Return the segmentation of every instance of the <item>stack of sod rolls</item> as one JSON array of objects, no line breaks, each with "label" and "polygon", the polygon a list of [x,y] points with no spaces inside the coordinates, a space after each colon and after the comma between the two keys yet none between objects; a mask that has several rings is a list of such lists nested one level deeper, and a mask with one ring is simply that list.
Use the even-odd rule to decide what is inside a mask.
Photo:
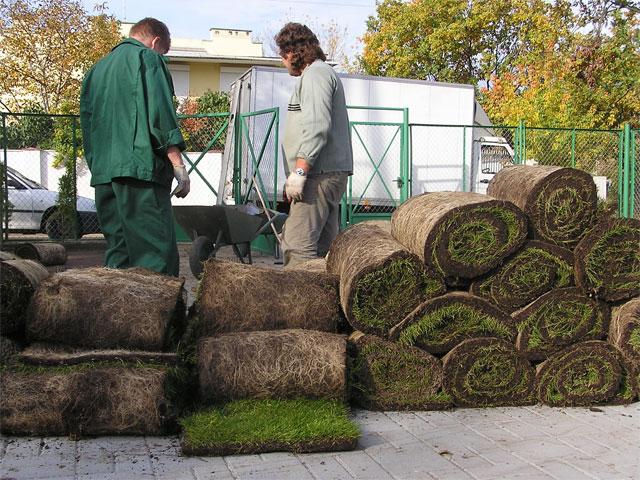
[{"label": "stack of sod rolls", "polygon": [[206,262],[188,330],[183,341],[184,355],[197,371],[199,390],[199,410],[183,420],[182,452],[188,455],[218,455],[280,451],[305,452],[355,449],[359,434],[358,429],[348,417],[346,398],[346,336],[338,333],[343,321],[339,302],[337,277],[327,273],[322,259],[288,270],[246,265],[212,259]]},{"label": "stack of sod rolls", "polygon": [[[14,323],[19,319],[23,328],[25,348],[0,370],[0,425],[3,433],[22,435],[120,435],[124,434],[157,435],[175,431],[177,424],[177,409],[182,395],[184,373],[176,364],[175,347],[185,328],[185,307],[183,297],[183,280],[142,269],[113,270],[102,268],[66,270],[37,281],[23,281],[13,298],[16,302],[29,294],[28,305],[23,305],[24,319],[13,315]],[[3,272],[20,272],[29,280],[25,269],[3,263]],[[11,280],[15,292],[18,282]]]},{"label": "stack of sod rolls", "polygon": [[590,175],[574,169],[542,166],[517,166],[504,169],[493,178],[486,195],[460,192],[427,193],[410,199],[395,210],[388,229],[377,224],[357,224],[342,232],[333,243],[327,259],[327,270],[339,278],[340,302],[347,320],[356,333],[350,337],[350,392],[352,400],[367,409],[434,409],[452,406],[479,407],[541,403],[552,405],[586,405],[630,402],[638,397],[640,336],[637,299],[640,294],[640,221],[598,215],[596,188]]}]

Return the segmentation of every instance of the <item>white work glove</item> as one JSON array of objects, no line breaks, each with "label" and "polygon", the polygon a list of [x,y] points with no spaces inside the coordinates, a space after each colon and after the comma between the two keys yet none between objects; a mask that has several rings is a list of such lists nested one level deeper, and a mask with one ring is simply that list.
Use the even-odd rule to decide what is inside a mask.
[{"label": "white work glove", "polygon": [[184,165],[178,166],[173,165],[173,171],[174,177],[177,181],[177,185],[172,194],[179,198],[183,198],[186,197],[190,190],[190,181],[188,173]]},{"label": "white work glove", "polygon": [[301,175],[295,171],[292,171],[289,175],[286,181],[285,186],[285,192],[290,201],[296,202],[297,201],[302,201],[303,197],[303,190],[306,180],[306,175]]}]

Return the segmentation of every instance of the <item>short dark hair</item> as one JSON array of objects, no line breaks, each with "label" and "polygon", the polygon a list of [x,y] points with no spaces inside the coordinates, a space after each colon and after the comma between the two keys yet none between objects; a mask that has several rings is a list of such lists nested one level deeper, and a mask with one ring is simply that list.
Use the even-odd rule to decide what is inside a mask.
[{"label": "short dark hair", "polygon": [[162,46],[167,52],[172,44],[171,43],[170,33],[168,28],[165,23],[154,18],[146,17],[139,21],[131,27],[129,35],[131,36],[135,35],[145,37],[159,37]]},{"label": "short dark hair", "polygon": [[286,24],[274,38],[279,50],[279,54],[284,57],[287,53],[293,53],[291,64],[293,68],[301,72],[306,66],[312,63],[317,59],[325,61],[326,57],[320,45],[317,36],[305,25],[291,22]]}]

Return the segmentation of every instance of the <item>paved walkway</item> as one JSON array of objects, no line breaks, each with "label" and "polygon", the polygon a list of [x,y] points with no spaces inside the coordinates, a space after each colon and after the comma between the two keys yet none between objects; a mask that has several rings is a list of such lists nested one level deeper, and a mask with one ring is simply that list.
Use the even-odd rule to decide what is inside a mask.
[{"label": "paved walkway", "polygon": [[611,406],[594,409],[533,407],[483,409],[461,409],[449,412],[380,413],[355,411],[354,416],[362,431],[362,437],[357,450],[352,452],[295,455],[283,453],[205,458],[180,456],[178,439],[174,437],[104,437],[74,441],[64,438],[29,438],[1,437],[0,442],[0,479],[176,480],[233,479],[259,480],[264,479],[293,480],[328,479],[447,479],[559,479],[640,479],[640,402],[629,406]]}]

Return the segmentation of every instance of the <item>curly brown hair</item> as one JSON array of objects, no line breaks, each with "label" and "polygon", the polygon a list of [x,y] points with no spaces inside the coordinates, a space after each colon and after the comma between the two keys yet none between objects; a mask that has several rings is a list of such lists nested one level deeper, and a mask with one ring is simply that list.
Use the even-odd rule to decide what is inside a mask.
[{"label": "curly brown hair", "polygon": [[301,72],[305,66],[309,65],[318,59],[325,61],[326,57],[320,45],[317,37],[306,25],[291,22],[286,24],[274,38],[279,50],[279,54],[284,57],[287,53],[294,53],[290,63],[294,69]]}]

